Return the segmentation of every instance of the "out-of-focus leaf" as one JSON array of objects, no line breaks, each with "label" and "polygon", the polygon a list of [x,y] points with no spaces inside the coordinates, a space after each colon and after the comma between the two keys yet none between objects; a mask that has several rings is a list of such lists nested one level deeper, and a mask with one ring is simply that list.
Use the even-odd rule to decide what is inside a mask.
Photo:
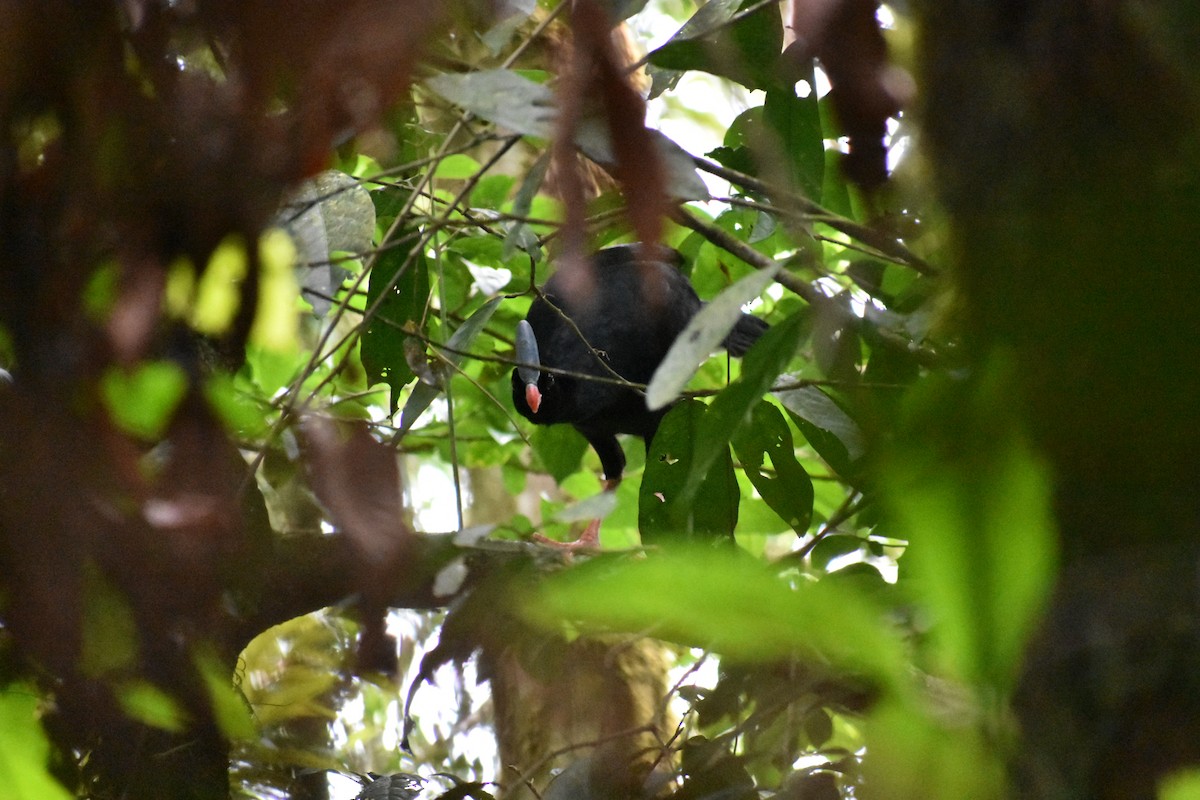
[{"label": "out-of-focus leaf", "polygon": [[537,426],[531,437],[534,450],[548,473],[559,483],[579,469],[583,457],[587,449],[587,442],[578,431],[568,425]]},{"label": "out-of-focus leaf", "polygon": [[565,617],[596,627],[631,632],[653,630],[658,637],[687,645],[704,647],[739,661],[770,661],[802,654],[818,656],[839,668],[859,674],[883,689],[901,690],[909,678],[905,650],[880,609],[851,590],[814,581],[790,585],[756,559],[738,555],[736,551],[703,549],[676,550],[639,561],[590,563],[550,577],[538,585],[541,590],[523,600],[522,611],[529,619],[557,628]]},{"label": "out-of-focus leaf", "polygon": [[190,322],[193,328],[204,334],[219,336],[228,329],[238,309],[240,300],[239,287],[247,273],[247,256],[245,243],[241,236],[230,234],[215,249],[195,286],[195,294],[190,315]]},{"label": "out-of-focus leaf", "polygon": [[1055,536],[1050,507],[1050,481],[1047,471],[1020,433],[1008,425],[1002,409],[966,424],[981,426],[960,432],[974,443],[970,453],[957,459],[935,448],[912,446],[901,449],[882,470],[887,501],[900,531],[910,542],[905,555],[934,624],[931,635],[941,666],[955,677],[974,684],[1007,689],[1015,678],[1023,648],[1045,601],[1055,572]]},{"label": "out-of-focus leaf", "polygon": [[349,272],[341,266],[330,262],[331,254],[337,252],[362,253],[370,250],[376,221],[375,207],[370,194],[357,179],[337,170],[327,170],[306,181],[290,194],[276,220],[292,239],[298,252],[298,266],[302,288],[317,315],[324,316],[330,308],[330,297],[334,296]]},{"label": "out-of-focus leaf", "polygon": [[1200,800],[1200,769],[1191,768],[1171,774],[1160,782],[1158,792],[1158,800]]},{"label": "out-of-focus leaf", "polygon": [[384,565],[391,563],[406,544],[411,533],[404,520],[401,479],[394,450],[374,439],[362,425],[341,426],[328,419],[310,417],[304,421],[303,431],[314,492],[367,564]]},{"label": "out-of-focus leaf", "polygon": [[243,696],[234,689],[230,681],[229,671],[224,661],[214,653],[202,647],[193,655],[193,661],[205,685],[215,720],[223,735],[232,741],[248,741],[256,736],[257,731],[248,706]]},{"label": "out-of-focus leaf", "polygon": [[796,314],[765,332],[744,359],[742,375],[715,398],[697,430],[689,476],[683,490],[682,502],[688,503],[698,492],[713,459],[728,451],[728,443],[735,430],[741,425],[795,353],[806,322],[804,315]]},{"label": "out-of-focus leaf", "polygon": [[910,541],[903,560],[911,565],[913,584],[932,621],[931,640],[939,666],[958,680],[1004,693],[1017,676],[1023,649],[1049,593],[1056,569],[1057,541],[1051,509],[1051,480],[1047,468],[1030,445],[1013,410],[1011,398],[1018,381],[1011,376],[1011,367],[998,358],[966,381],[942,380],[937,391],[916,399],[887,459],[880,469],[885,506],[899,533]]},{"label": "out-of-focus leaf", "polygon": [[493,17],[496,21],[490,29],[480,35],[480,39],[494,56],[498,55],[510,41],[517,30],[530,16],[536,9],[537,5],[536,0],[505,0],[493,6]]},{"label": "out-of-focus leaf", "polygon": [[[408,338],[401,327],[409,323],[416,324],[423,318],[430,291],[427,260],[423,252],[412,253],[407,247],[391,247],[381,252],[371,272],[367,289],[368,308],[383,299],[362,337],[361,358],[369,383],[385,382],[391,390],[391,412],[395,412],[402,388],[414,378],[414,373],[408,364],[405,352],[405,343]],[[406,235],[398,235],[396,241],[407,241]],[[408,236],[417,236],[414,230]]]},{"label": "out-of-focus leaf", "polygon": [[911,97],[914,88],[907,74],[888,62],[887,48],[874,4],[833,0],[801,0],[793,3],[791,26],[796,38],[794,61],[817,58],[832,86],[829,97],[849,143],[849,150],[843,162],[844,171],[852,181],[866,189],[876,188],[887,179],[885,138],[887,119],[896,115]]},{"label": "out-of-focus leaf", "polygon": [[480,171],[481,166],[477,160],[468,155],[459,153],[449,155],[438,161],[434,173],[435,178],[451,180],[457,179],[461,180],[473,177]]},{"label": "out-of-focus leaf", "polygon": [[647,406],[652,410],[663,408],[677,398],[702,362],[712,354],[733,328],[742,313],[741,307],[759,296],[773,280],[778,271],[777,265],[769,269],[755,271],[728,287],[702,309],[676,339],[649,382],[646,395]]},{"label": "out-of-focus leaf", "polygon": [[731,538],[737,521],[740,494],[727,447],[711,456],[693,502],[684,499],[683,490],[692,469],[697,432],[707,412],[707,406],[696,401],[685,401],[673,408],[664,418],[650,447],[639,491],[639,526],[644,543],[693,541],[699,539]]},{"label": "out-of-focus leaf", "polygon": [[[856,479],[860,471],[859,460],[865,452],[862,434],[858,426],[839,406],[817,387],[808,386],[774,393],[775,396],[789,413],[809,443],[828,464],[843,477],[852,480]],[[786,375],[780,382],[793,382]]]},{"label": "out-of-focus leaf", "polygon": [[[503,297],[497,297],[489,301],[473,313],[454,333],[447,342],[448,346],[458,351],[467,351],[498,307]],[[401,423],[395,438],[397,440],[404,435],[442,390],[423,382],[418,382],[414,387],[402,411]],[[443,356],[452,366],[460,363],[462,357],[456,353],[446,351]]]},{"label": "out-of-focus leaf", "polygon": [[983,739],[977,728],[963,725],[950,728],[938,724],[923,710],[898,700],[887,700],[872,711],[866,722],[867,740],[872,743],[863,763],[865,783],[886,788],[889,797],[935,800],[999,800],[1007,796],[1005,767],[1000,758],[1001,750]]},{"label": "out-of-focus leaf", "polygon": [[138,656],[139,644],[133,611],[127,599],[94,565],[88,565],[84,572],[84,616],[82,632],[80,669],[90,678],[98,678],[130,667]]},{"label": "out-of-focus leaf", "polygon": [[[811,520],[814,496],[811,479],[796,460],[790,428],[779,410],[769,402],[762,400],[754,407],[749,423],[740,427],[733,435],[732,443],[746,475],[767,504],[799,535],[804,535]],[[764,472],[763,467],[769,464],[772,469]]]},{"label": "out-of-focus leaf", "polygon": [[562,523],[570,523],[588,520],[605,518],[615,510],[618,500],[616,492],[604,491],[593,495],[569,506],[554,515],[554,521]]},{"label": "out-of-focus leaf", "polygon": [[145,681],[132,681],[119,687],[116,693],[121,707],[125,714],[148,725],[172,732],[179,732],[183,730],[186,722],[186,715],[178,703],[168,694],[152,684]]},{"label": "out-of-focus leaf", "polygon": [[285,352],[295,351],[298,347],[298,316],[296,298],[299,290],[295,278],[296,250],[290,238],[281,231],[271,230],[263,234],[258,241],[259,273],[258,299],[254,321],[249,334],[250,342],[261,348]]},{"label": "out-of-focus leaf", "polygon": [[151,440],[159,438],[165,430],[179,404],[187,392],[187,378],[182,368],[173,362],[165,361],[141,363],[128,371],[114,366],[104,373],[101,384],[102,394],[111,417],[118,426],[130,433]]},{"label": "out-of-focus leaf", "polygon": [[[666,167],[653,132],[646,127],[646,105],[644,99],[632,85],[622,65],[622,54],[617,53],[610,30],[611,23],[602,7],[592,2],[571,3],[569,15],[572,34],[577,54],[589,53],[590,66],[578,64],[576,68],[584,82],[577,87],[585,95],[599,100],[614,159],[609,171],[620,183],[626,207],[626,216],[638,241],[653,243],[661,240],[664,220],[674,211],[667,189]],[[579,118],[578,112],[569,110],[571,101],[560,94],[560,102],[564,102],[564,121],[570,119],[570,125],[561,129],[559,137],[572,129]],[[563,196],[567,203],[567,229],[573,225],[573,194],[569,193]]]},{"label": "out-of-focus leaf", "polygon": [[50,746],[46,735],[37,717],[39,694],[36,689],[10,683],[0,695],[0,796],[5,800],[69,800],[74,796],[53,778],[47,767]]},{"label": "out-of-focus leaf", "polygon": [[[666,172],[666,180],[664,190],[668,196],[682,200],[705,200],[710,196],[706,185],[699,175],[690,155],[676,143],[657,130],[648,130],[649,142],[657,149]],[[602,119],[590,115],[579,122],[574,140],[583,153],[596,162],[607,167],[612,166],[616,159],[608,126]]]},{"label": "out-of-focus leaf", "polygon": [[476,71],[463,74],[443,74],[426,79],[426,86],[445,99],[484,119],[516,133],[547,139],[553,137],[555,110],[553,92],[549,87],[535,82],[512,70],[497,69]]}]

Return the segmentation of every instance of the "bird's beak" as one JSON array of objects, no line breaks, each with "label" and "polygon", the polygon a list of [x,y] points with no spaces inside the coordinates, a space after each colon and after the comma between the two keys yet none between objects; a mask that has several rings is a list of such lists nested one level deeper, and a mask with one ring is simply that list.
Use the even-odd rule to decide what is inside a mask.
[{"label": "bird's beak", "polygon": [[525,398],[528,405],[532,412],[536,414],[538,412],[541,401],[541,394],[536,384],[527,384],[525,388]]},{"label": "bird's beak", "polygon": [[[519,363],[525,365],[533,365],[541,363],[537,341],[532,328],[527,321],[522,320],[517,323],[516,334],[516,358]],[[517,374],[526,387],[526,402],[533,413],[537,414],[542,398],[537,385],[540,378],[540,370],[532,366],[517,366]]]}]

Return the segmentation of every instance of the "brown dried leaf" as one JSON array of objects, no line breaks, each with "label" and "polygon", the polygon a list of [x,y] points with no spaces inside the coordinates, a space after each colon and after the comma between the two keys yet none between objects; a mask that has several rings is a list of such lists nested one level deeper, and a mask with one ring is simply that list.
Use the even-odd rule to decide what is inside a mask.
[{"label": "brown dried leaf", "polygon": [[888,62],[887,47],[876,16],[877,0],[794,0],[792,22],[798,44],[788,51],[798,60],[819,59],[832,85],[829,96],[839,122],[849,140],[849,152],[842,165],[847,177],[865,189],[876,188],[887,180],[885,139],[887,119],[898,113],[911,97],[914,86],[908,74]]},{"label": "brown dried leaf", "polygon": [[656,244],[661,236],[663,219],[671,212],[666,192],[666,172],[657,146],[645,126],[645,103],[634,88],[624,61],[614,45],[611,25],[604,10],[593,0],[584,0],[575,5],[571,17],[577,53],[591,61],[589,94],[598,94],[608,124],[616,158],[615,174],[625,193],[629,217],[638,239],[647,244]]},{"label": "brown dried leaf", "polygon": [[369,569],[390,567],[402,556],[413,534],[404,519],[401,498],[402,487],[395,452],[371,437],[364,425],[340,425],[326,418],[310,417],[304,421],[303,430],[313,488],[318,498]]}]

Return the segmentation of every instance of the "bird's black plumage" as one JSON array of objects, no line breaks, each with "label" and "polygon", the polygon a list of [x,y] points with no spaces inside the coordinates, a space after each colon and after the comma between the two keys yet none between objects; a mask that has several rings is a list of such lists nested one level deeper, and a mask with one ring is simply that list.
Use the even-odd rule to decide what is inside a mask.
[{"label": "bird's black plumage", "polygon": [[[619,481],[626,461],[616,434],[637,434],[649,445],[667,409],[648,411],[643,393],[633,388],[587,379],[591,376],[611,380],[618,376],[635,384],[647,384],[677,337],[703,305],[687,279],[674,264],[660,258],[645,259],[640,245],[621,245],[598,251],[576,274],[559,271],[543,287],[542,296],[534,301],[526,318],[537,346],[537,356],[520,360],[539,360],[542,366],[575,374],[516,369],[512,375],[514,405],[519,413],[536,424],[569,423],[579,430],[599,455],[606,480]],[[768,326],[760,320],[744,313],[723,344],[733,355],[743,355]],[[664,249],[659,253],[673,261],[682,260],[676,251]],[[536,385],[536,393],[526,387]]]}]

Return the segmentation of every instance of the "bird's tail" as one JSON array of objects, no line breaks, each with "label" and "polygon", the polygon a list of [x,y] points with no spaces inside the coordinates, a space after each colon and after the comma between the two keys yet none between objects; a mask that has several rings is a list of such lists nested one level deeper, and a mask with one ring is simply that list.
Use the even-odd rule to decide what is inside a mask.
[{"label": "bird's tail", "polygon": [[733,328],[722,344],[734,356],[739,357],[744,355],[749,349],[769,327],[767,323],[756,317],[743,313]]}]

